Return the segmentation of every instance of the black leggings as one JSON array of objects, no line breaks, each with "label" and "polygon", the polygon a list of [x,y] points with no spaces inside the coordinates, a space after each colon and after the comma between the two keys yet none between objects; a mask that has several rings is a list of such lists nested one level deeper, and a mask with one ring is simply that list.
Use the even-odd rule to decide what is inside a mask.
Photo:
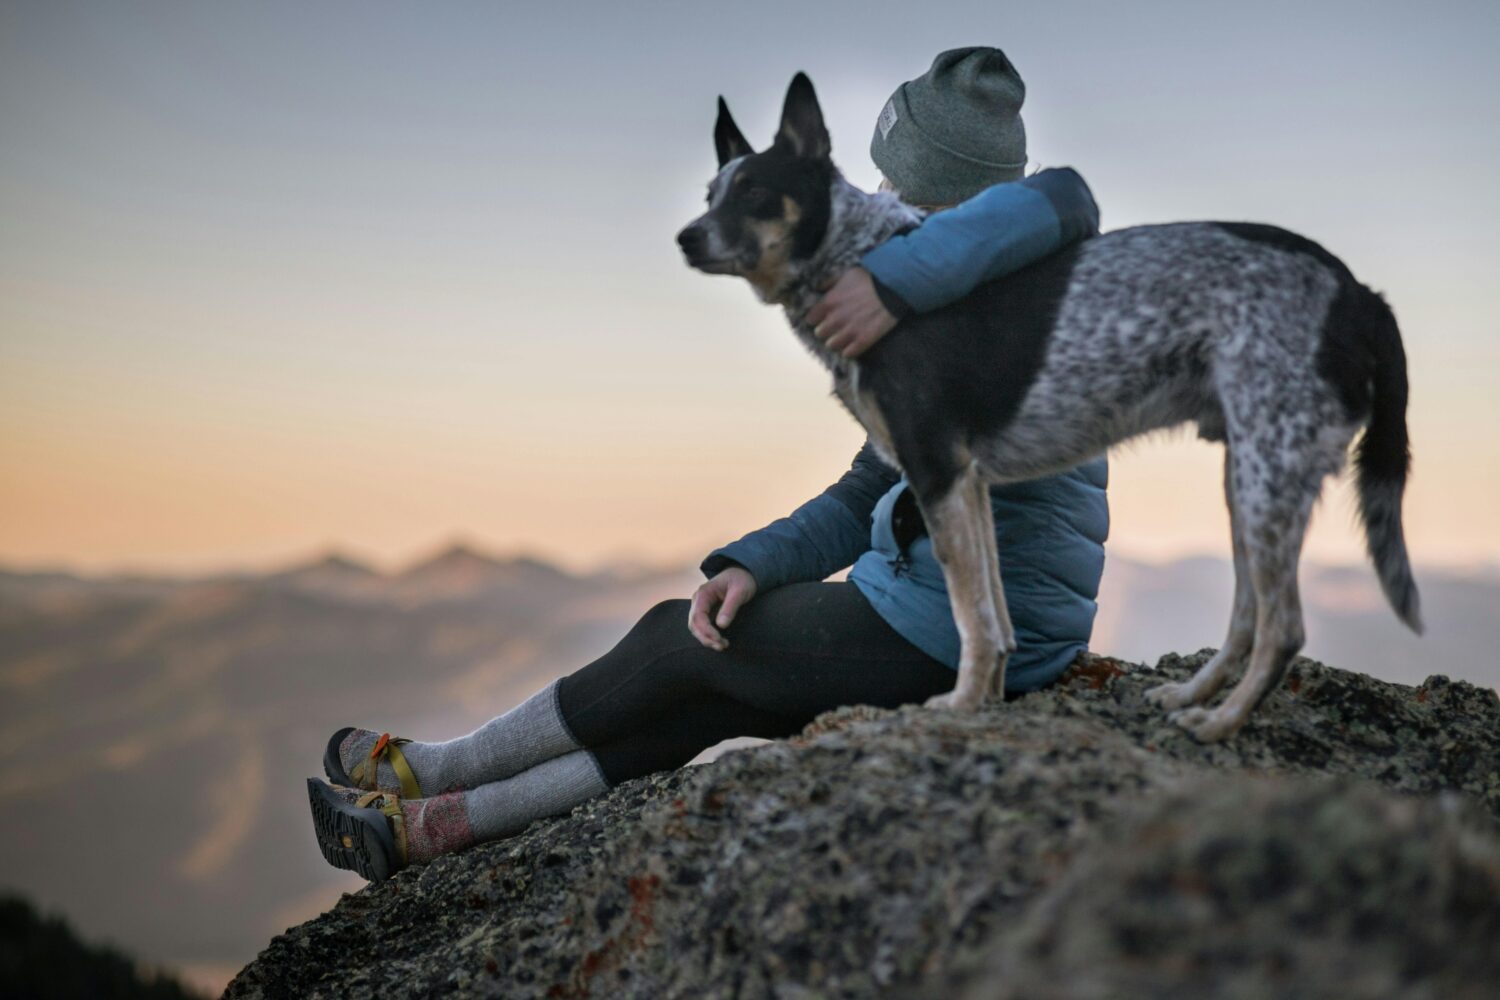
[{"label": "black leggings", "polygon": [[795,583],[761,593],[740,608],[732,624],[721,631],[730,644],[723,653],[704,646],[688,631],[688,599],[666,600],[651,608],[610,652],[559,681],[560,712],[576,738],[594,753],[611,787],[631,778],[684,765],[704,749],[733,736],[778,738],[796,734],[819,713],[848,704],[866,704],[893,708],[953,689],[956,672],[918,649],[890,627],[851,582]]}]

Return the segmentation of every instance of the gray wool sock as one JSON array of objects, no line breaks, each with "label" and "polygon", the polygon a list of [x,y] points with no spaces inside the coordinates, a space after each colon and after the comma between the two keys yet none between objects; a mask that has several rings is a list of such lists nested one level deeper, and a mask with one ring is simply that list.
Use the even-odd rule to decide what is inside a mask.
[{"label": "gray wool sock", "polygon": [[541,763],[509,778],[484,784],[465,792],[457,792],[402,802],[410,863],[424,863],[438,856],[518,833],[534,820],[567,812],[578,804],[607,791],[609,787],[591,750],[577,750]]},{"label": "gray wool sock", "polygon": [[[400,746],[425,795],[432,796],[456,789],[469,789],[511,777],[548,760],[581,749],[564,722],[558,700],[560,678],[504,714],[492,719],[465,736],[439,743],[409,742]],[[347,772],[373,748],[380,734],[370,730],[356,729],[340,744],[340,758]],[[380,763],[377,774],[378,787],[385,791],[400,792],[399,782],[388,760]]]},{"label": "gray wool sock", "polygon": [[593,751],[581,749],[551,759],[509,778],[478,786],[465,794],[470,824],[477,842],[511,835],[520,831],[535,819],[568,812],[576,805],[610,790]]}]

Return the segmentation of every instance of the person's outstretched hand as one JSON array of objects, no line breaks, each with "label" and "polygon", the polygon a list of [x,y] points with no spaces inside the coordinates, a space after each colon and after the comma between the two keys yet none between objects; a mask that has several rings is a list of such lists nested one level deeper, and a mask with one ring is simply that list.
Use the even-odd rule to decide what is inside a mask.
[{"label": "person's outstretched hand", "polygon": [[887,311],[875,290],[873,280],[868,271],[857,265],[842,273],[807,314],[806,320],[813,328],[815,334],[829,350],[839,353],[846,359],[856,358],[871,347],[897,324],[897,318]]},{"label": "person's outstretched hand", "polygon": [[689,630],[702,644],[719,652],[728,648],[728,642],[717,629],[729,627],[739,608],[752,599],[757,589],[756,580],[749,571],[739,566],[729,566],[701,585],[692,596],[689,612]]}]

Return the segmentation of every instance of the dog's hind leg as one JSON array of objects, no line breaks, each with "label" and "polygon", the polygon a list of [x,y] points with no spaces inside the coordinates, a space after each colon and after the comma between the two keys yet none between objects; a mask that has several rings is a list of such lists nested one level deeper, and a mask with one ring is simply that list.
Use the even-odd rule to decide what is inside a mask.
[{"label": "dog's hind leg", "polygon": [[1002,690],[1005,661],[1016,645],[999,581],[993,514],[986,489],[974,464],[967,460],[947,484],[929,482],[919,469],[909,469],[913,486],[933,543],[934,553],[942,566],[961,646],[959,670],[953,692],[928,699],[927,706],[971,711],[977,709],[991,690]]},{"label": "dog's hind leg", "polygon": [[1233,486],[1233,460],[1226,445],[1224,475],[1225,498],[1230,518],[1235,580],[1232,613],[1225,644],[1187,682],[1162,684],[1145,692],[1146,699],[1167,709],[1202,704],[1220,690],[1251,651],[1256,623],[1256,600],[1241,517],[1237,514]]},{"label": "dog's hind leg", "polygon": [[[1308,521],[1324,477],[1339,468],[1351,433],[1338,426],[1319,428],[1315,425],[1323,416],[1309,409],[1284,407],[1278,399],[1268,413],[1281,406],[1284,418],[1256,428],[1253,440],[1242,442],[1230,439],[1236,515],[1240,518],[1255,598],[1255,628],[1249,666],[1229,697],[1217,709],[1189,708],[1173,713],[1172,719],[1202,742],[1222,740],[1239,730],[1256,706],[1273,690],[1305,639],[1297,576],[1299,557]],[[1288,441],[1298,441],[1298,447],[1286,447]]]}]

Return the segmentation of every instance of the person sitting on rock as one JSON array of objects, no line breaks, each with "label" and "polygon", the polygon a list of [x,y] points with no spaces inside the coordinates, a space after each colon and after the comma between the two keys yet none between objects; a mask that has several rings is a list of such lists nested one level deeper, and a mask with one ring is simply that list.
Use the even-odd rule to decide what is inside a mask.
[{"label": "person sitting on rock", "polygon": [[[961,646],[941,570],[904,477],[881,461],[867,440],[842,478],[791,514],[710,553],[700,566],[707,579],[690,598],[664,601],[648,610],[613,649],[465,736],[436,744],[393,739],[374,730],[343,728],[329,742],[324,764],[332,785],[311,779],[309,792],[319,844],[329,862],[377,881],[408,864],[516,833],[537,818],[559,814],[632,778],[684,765],[705,749],[734,736],[778,738],[796,734],[821,713],[852,703],[896,708],[952,690]],[[874,249],[828,290],[810,317],[827,345],[851,358],[866,350],[911,311],[931,311],[1098,230],[1098,211],[1083,179],[1069,168],[1041,170],[1027,177],[1022,78],[999,49],[982,47],[943,51],[924,75],[901,85],[883,108],[871,138],[871,155],[884,177],[881,187],[934,212],[921,226]],[[1108,527],[1106,460],[1102,457],[1063,474],[990,489],[1007,600],[1019,645],[1007,664],[1007,692],[1028,692],[1054,681],[1086,647],[1092,628]],[[825,578],[852,565],[845,582]]]}]

